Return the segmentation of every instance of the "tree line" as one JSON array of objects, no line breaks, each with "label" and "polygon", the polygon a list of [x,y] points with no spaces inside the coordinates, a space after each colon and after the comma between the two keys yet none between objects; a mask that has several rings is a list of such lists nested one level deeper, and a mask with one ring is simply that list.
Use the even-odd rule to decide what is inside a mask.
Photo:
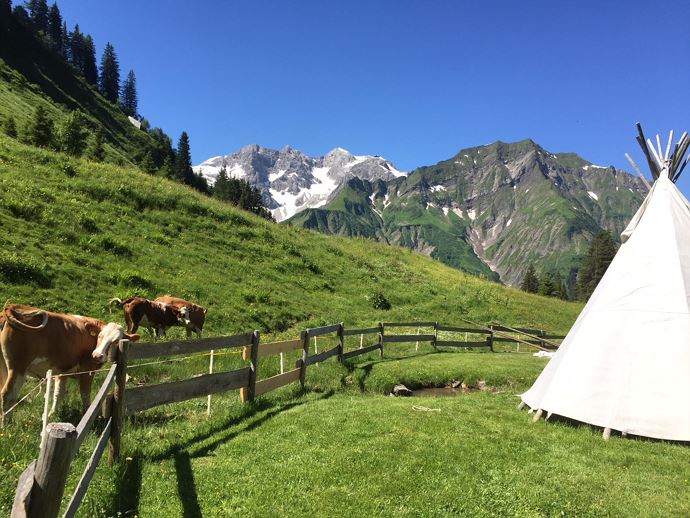
[{"label": "tree line", "polygon": [[[32,33],[43,45],[70,65],[72,69],[107,100],[117,106],[127,115],[137,118],[141,122],[140,129],[151,137],[150,142],[133,158],[142,170],[186,184],[203,193],[208,194],[270,219],[272,215],[263,205],[259,191],[246,182],[233,179],[234,186],[228,190],[221,180],[220,189],[211,189],[203,175],[193,172],[189,136],[184,130],[174,148],[170,137],[160,128],[151,129],[148,121],[139,114],[135,71],[130,70],[122,84],[119,61],[114,47],[109,41],[105,46],[98,67],[96,63],[96,49],[92,36],[83,32],[77,23],[70,32],[56,2],[49,7],[46,0],[29,0],[12,8],[12,0],[0,0],[0,43],[9,36],[10,17]],[[4,134],[28,144],[60,151],[76,157],[82,156],[95,161],[105,161],[108,155],[105,145],[109,137],[100,124],[96,124],[80,110],[75,110],[58,120],[53,120],[45,106],[39,104],[24,127],[19,128],[11,115],[3,123]]]},{"label": "tree line", "polygon": [[606,271],[617,251],[617,245],[608,231],[601,231],[593,240],[577,272],[573,284],[565,280],[558,271],[545,271],[538,277],[533,264],[529,265],[520,287],[523,291],[556,297],[566,300],[579,300],[586,301],[591,295]]}]

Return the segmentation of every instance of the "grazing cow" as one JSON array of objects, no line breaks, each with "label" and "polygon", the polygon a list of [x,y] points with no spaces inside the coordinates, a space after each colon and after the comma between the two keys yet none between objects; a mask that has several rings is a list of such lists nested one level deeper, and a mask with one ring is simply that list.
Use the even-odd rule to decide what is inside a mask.
[{"label": "grazing cow", "polygon": [[196,333],[198,338],[200,338],[205,320],[207,309],[199,305],[180,298],[169,296],[163,296],[155,299],[155,301],[167,304],[176,307],[181,311],[183,320],[182,324],[185,328],[188,339],[193,331]]},{"label": "grazing cow", "polygon": [[176,325],[184,325],[184,320],[181,311],[174,306],[159,302],[149,300],[142,297],[131,297],[123,301],[117,298],[109,300],[109,305],[114,303],[123,308],[128,333],[135,333],[140,325],[150,330],[153,329],[156,337],[165,336],[165,331],[170,327]]},{"label": "grazing cow", "polygon": [[[49,368],[56,374],[97,370],[104,364],[110,346],[125,338],[135,341],[139,339],[138,335],[127,334],[119,324],[104,322],[93,318],[49,312],[34,307],[8,303],[2,311],[0,321],[3,325],[0,337],[0,410],[9,410],[15,402],[27,375],[43,378]],[[89,406],[93,373],[77,374],[84,410]],[[55,411],[64,395],[67,377],[59,377],[56,385],[51,413]]]}]

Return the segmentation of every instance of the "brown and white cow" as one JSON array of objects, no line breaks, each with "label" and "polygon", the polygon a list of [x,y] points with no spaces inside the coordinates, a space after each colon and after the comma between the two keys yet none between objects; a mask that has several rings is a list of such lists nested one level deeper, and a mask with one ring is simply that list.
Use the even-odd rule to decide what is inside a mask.
[{"label": "brown and white cow", "polygon": [[[0,332],[0,407],[3,411],[10,409],[15,402],[27,375],[43,378],[49,368],[56,374],[98,370],[105,362],[109,347],[125,337],[133,341],[140,339],[138,335],[127,334],[119,324],[107,323],[94,318],[50,312],[29,306],[8,303],[2,311],[0,322],[4,323]],[[84,410],[89,406],[91,386],[94,373],[77,374]],[[51,414],[56,410],[65,393],[67,377],[59,377],[56,385]]]},{"label": "brown and white cow", "polygon": [[187,338],[191,337],[191,333],[195,332],[200,339],[205,320],[207,309],[199,305],[180,298],[166,295],[155,299],[156,302],[161,302],[175,307],[180,310],[182,317],[182,321],[179,325],[185,326]]},{"label": "brown and white cow", "polygon": [[140,325],[150,330],[153,329],[156,337],[165,336],[165,331],[170,327],[177,325],[184,325],[184,320],[181,311],[174,306],[159,302],[149,300],[143,297],[131,297],[124,300],[116,298],[110,300],[109,305],[114,303],[123,308],[128,333],[135,333]]}]

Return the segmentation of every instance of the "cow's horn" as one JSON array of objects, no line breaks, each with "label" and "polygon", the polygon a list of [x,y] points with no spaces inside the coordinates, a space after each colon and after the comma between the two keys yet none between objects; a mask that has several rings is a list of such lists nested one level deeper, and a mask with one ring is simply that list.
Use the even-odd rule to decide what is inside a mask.
[{"label": "cow's horn", "polygon": [[109,300],[107,305],[109,310],[109,313],[112,313],[112,306],[113,304],[117,304],[118,306],[122,307],[123,303],[123,301],[116,297]]}]

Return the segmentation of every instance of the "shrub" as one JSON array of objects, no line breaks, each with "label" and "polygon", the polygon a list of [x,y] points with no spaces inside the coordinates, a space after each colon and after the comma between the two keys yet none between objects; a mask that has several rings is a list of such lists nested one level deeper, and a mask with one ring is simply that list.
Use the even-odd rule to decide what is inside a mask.
[{"label": "shrub", "polygon": [[118,272],[110,276],[110,280],[112,283],[124,285],[128,287],[139,288],[144,290],[155,291],[155,283],[140,273],[138,272],[129,270],[129,271]]},{"label": "shrub", "polygon": [[112,237],[107,235],[101,237],[93,242],[98,247],[106,251],[118,256],[131,257],[133,254],[130,248],[126,245],[118,241]]},{"label": "shrub", "polygon": [[40,287],[46,288],[50,287],[52,280],[52,275],[49,271],[47,266],[36,263],[33,259],[21,257],[16,254],[0,252],[0,277],[9,283],[16,284],[34,284]]},{"label": "shrub", "polygon": [[390,310],[392,306],[389,301],[382,292],[379,291],[374,293],[367,297],[367,299],[371,305],[374,309],[385,310]]}]

